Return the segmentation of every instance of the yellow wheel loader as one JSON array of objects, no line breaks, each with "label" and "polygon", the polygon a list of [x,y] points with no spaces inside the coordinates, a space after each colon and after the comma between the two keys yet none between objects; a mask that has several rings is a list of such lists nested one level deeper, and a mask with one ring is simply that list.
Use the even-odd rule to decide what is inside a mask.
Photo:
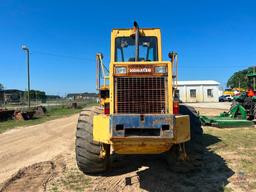
[{"label": "yellow wheel loader", "polygon": [[[161,33],[159,28],[139,28],[138,24],[134,21],[134,27],[126,29],[113,29],[111,33],[111,47],[110,64],[108,69],[103,63],[103,55],[100,53],[96,55],[96,86],[99,93],[99,106],[94,108],[86,109],[81,112],[78,120],[76,136],[76,158],[79,169],[85,173],[90,174],[98,173],[106,171],[110,164],[110,158],[111,154],[165,154],[171,167],[178,167],[177,162],[185,162],[193,167],[200,161],[202,150],[201,139],[202,131],[199,119],[195,112],[187,107],[179,104],[175,96],[177,91],[177,53],[173,52],[169,53],[170,61],[162,61]],[[183,165],[178,168],[185,169]]]}]

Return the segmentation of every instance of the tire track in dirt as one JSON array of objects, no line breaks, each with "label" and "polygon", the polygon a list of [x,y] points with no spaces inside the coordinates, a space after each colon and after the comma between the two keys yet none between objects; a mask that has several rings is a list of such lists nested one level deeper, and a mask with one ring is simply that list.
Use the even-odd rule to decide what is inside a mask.
[{"label": "tire track in dirt", "polygon": [[125,186],[122,182],[125,178],[125,176],[121,175],[122,176],[109,177],[105,177],[97,181],[97,183],[95,183],[94,191],[99,191],[97,192],[103,191],[107,191],[111,192],[122,191],[122,190]]},{"label": "tire track in dirt", "polygon": [[46,191],[47,184],[50,180],[64,172],[66,167],[65,163],[62,160],[62,156],[57,156],[54,160],[50,161],[46,161],[38,163],[36,163],[27,167],[21,169],[8,180],[6,181],[0,189],[0,192],[4,192],[31,191],[35,191],[42,192]]}]

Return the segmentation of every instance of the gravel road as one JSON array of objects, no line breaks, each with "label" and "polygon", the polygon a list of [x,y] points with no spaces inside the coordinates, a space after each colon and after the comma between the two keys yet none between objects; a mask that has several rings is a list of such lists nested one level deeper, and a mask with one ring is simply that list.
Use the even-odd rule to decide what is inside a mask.
[{"label": "gravel road", "polygon": [[74,138],[76,123],[78,115],[72,115],[72,116],[64,118],[54,120],[38,125],[13,129],[2,134],[0,134],[0,183],[4,182],[7,179],[21,168],[43,161],[51,160],[54,157],[62,153],[69,152],[73,150],[74,146]]}]

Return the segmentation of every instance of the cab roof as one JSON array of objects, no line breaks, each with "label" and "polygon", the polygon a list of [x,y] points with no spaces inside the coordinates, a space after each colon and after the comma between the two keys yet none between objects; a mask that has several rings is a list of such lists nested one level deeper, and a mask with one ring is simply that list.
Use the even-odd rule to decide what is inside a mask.
[{"label": "cab roof", "polygon": [[[117,30],[133,30],[133,28],[113,28],[112,31]],[[140,28],[138,29],[147,30],[157,30],[155,29],[160,30],[160,28]]]}]

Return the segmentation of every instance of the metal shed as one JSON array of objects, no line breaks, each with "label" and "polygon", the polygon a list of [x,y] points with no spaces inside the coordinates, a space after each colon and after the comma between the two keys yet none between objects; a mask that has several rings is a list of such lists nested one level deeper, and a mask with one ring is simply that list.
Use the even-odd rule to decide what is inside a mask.
[{"label": "metal shed", "polygon": [[220,83],[216,81],[212,80],[197,80],[193,81],[178,81],[178,89],[177,93],[179,97],[182,102],[218,102],[218,99],[220,95],[220,91],[219,87]]}]

